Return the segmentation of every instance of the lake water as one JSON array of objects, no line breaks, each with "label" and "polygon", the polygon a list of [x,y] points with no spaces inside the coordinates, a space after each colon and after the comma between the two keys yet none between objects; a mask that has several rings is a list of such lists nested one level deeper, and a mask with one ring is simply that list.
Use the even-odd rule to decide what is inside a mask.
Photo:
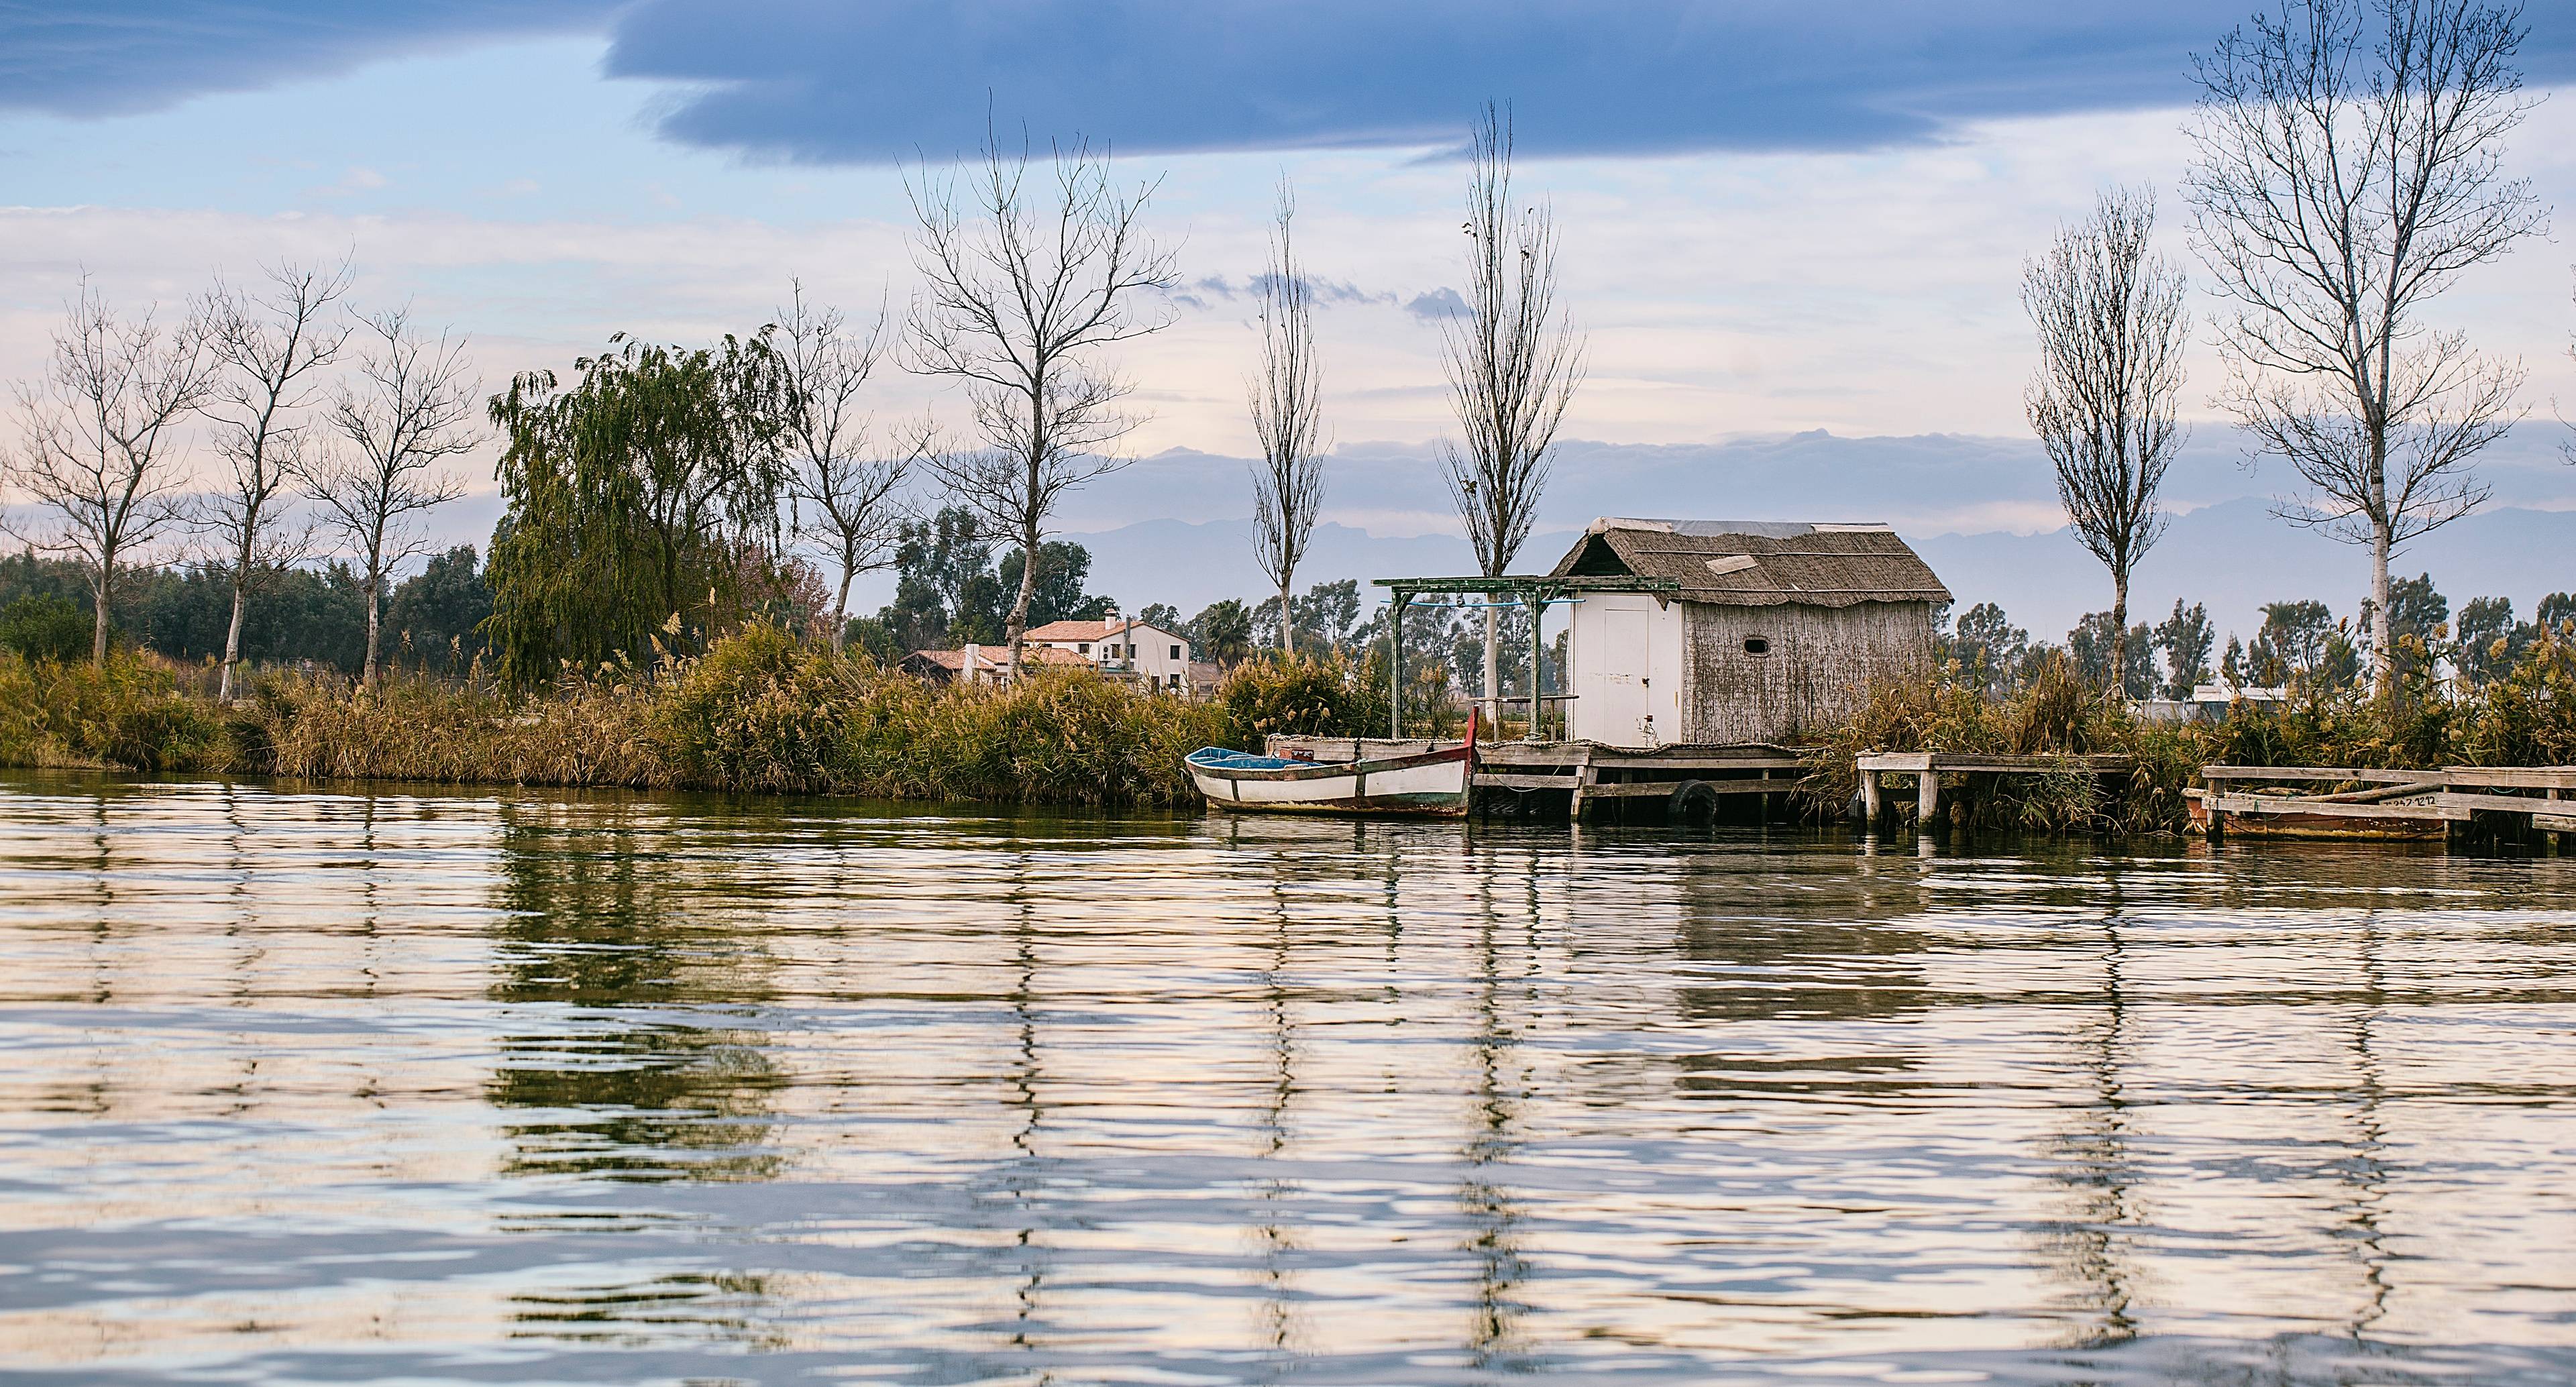
[{"label": "lake water", "polygon": [[2479,1383],[2576,1381],[2576,862],[2459,859],[2394,847],[1867,843],[1845,835],[1013,815],[792,801],[450,794],[28,776],[0,781],[0,1379],[67,1382],[1450,1383],[1529,1377],[1652,1382]]}]

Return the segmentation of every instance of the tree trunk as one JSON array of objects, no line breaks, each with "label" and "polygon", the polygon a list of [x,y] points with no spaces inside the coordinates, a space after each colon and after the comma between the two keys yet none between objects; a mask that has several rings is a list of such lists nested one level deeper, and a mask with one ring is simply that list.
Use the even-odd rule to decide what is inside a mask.
[{"label": "tree trunk", "polygon": [[2128,574],[2123,571],[2115,574],[2115,599],[2111,611],[2112,626],[2110,686],[2123,701],[2127,698],[2126,683],[2126,661],[2129,637],[2127,616]]},{"label": "tree trunk", "polygon": [[845,560],[832,614],[832,624],[829,637],[829,647],[835,655],[844,654],[847,597],[855,575],[853,570]]},{"label": "tree trunk", "polygon": [[1023,532],[1023,573],[1011,611],[1006,621],[1005,642],[1009,652],[1008,677],[1015,683],[1020,676],[1021,644],[1026,630],[1027,616],[1033,595],[1038,556],[1038,533],[1036,525],[1028,525]]},{"label": "tree trunk", "polygon": [[107,657],[114,558],[110,555],[102,558],[97,579],[93,586],[94,606],[93,665],[103,668]]},{"label": "tree trunk", "polygon": [[240,639],[246,607],[246,569],[237,567],[232,587],[232,601],[219,687],[219,702],[230,702],[233,695],[235,671],[239,659]]},{"label": "tree trunk", "polygon": [[[2372,527],[2372,614],[2369,634],[2372,650],[2372,679],[2374,691],[2384,696],[2391,690],[2394,654],[2389,645],[2389,574],[2395,517],[2390,514],[2386,494],[2386,423],[2384,415],[2375,415],[2371,419],[2369,496]],[[2381,365],[2383,389],[2387,380],[2386,350],[2384,345]]]},{"label": "tree trunk", "polygon": [[1281,610],[1281,648],[1284,656],[1293,657],[1293,621],[1291,613],[1290,582],[1283,578],[1279,591]]},{"label": "tree trunk", "polygon": [[365,654],[362,679],[363,685],[367,690],[374,690],[378,683],[381,623],[381,573],[371,567],[367,583],[367,616]]},{"label": "tree trunk", "polygon": [[1489,593],[1484,610],[1484,634],[1482,678],[1484,699],[1487,706],[1487,721],[1497,739],[1501,736],[1499,677],[1499,613]]},{"label": "tree trunk", "polygon": [[2392,689],[2394,652],[2391,645],[2390,595],[2391,527],[2383,522],[2375,525],[2371,549],[2372,567],[2372,615],[2369,635],[2373,653],[2372,663],[2374,690],[2384,696]]}]

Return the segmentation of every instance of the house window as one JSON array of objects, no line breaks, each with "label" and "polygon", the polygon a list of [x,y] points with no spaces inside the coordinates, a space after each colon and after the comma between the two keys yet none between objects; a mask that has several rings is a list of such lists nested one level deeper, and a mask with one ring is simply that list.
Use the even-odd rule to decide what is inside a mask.
[{"label": "house window", "polygon": [[1176,661],[1182,658],[1182,647],[1176,644],[1169,647],[1169,658]]},{"label": "house window", "polygon": [[1169,687],[1177,692],[1182,686],[1182,676],[1178,673],[1174,673],[1169,676]]},{"label": "house window", "polygon": [[1137,647],[1133,644],[1128,644],[1125,648],[1125,658],[1132,660],[1136,657]]},{"label": "house window", "polygon": [[1077,644],[1077,652],[1087,656],[1090,652],[1090,644],[1086,642]]},{"label": "house window", "polygon": [[1747,655],[1760,656],[1769,654],[1769,645],[1766,638],[1757,636],[1745,637],[1742,643],[1743,650]]}]

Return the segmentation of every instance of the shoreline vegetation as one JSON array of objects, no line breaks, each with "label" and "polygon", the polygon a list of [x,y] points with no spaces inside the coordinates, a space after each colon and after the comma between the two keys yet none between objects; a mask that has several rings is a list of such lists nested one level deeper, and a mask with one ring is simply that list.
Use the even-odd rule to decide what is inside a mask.
[{"label": "shoreline vegetation", "polygon": [[[1248,659],[1204,702],[1118,683],[1084,670],[1050,670],[1010,686],[933,685],[765,623],[752,623],[695,656],[643,667],[615,661],[521,692],[474,669],[459,677],[393,669],[371,691],[344,675],[264,671],[229,705],[210,696],[204,669],[128,649],[102,665],[0,653],[0,765],[472,785],[842,795],[920,801],[1174,809],[1197,805],[1181,757],[1203,744],[1258,747],[1266,734],[1377,735],[1387,719],[1383,655]],[[2411,768],[2576,763],[2576,626],[2543,631],[2508,669],[2481,683],[2441,678],[2420,658],[2386,695],[2296,681],[2280,704],[2236,703],[2215,722],[2151,722],[2096,690],[2062,658],[2046,660],[1998,694],[1981,666],[1950,659],[1928,678],[1879,686],[1852,719],[1795,740],[1814,760],[1795,797],[1803,819],[1837,821],[1858,790],[1857,756],[1875,750],[2044,755],[2123,752],[2136,761],[2128,783],[2106,790],[2085,774],[2015,776],[1953,795],[1954,826],[2059,833],[2182,833],[2188,787],[2205,763]]]}]

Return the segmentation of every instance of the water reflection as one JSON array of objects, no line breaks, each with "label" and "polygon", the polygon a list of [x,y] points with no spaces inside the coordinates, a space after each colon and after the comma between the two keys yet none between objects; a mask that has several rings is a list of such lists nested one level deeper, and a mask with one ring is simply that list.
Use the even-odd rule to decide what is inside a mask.
[{"label": "water reflection", "polygon": [[2576,1004],[2576,880],[2559,861],[2500,863],[2374,850],[2135,849],[1960,839],[1922,854],[1834,835],[950,814],[905,807],[624,797],[328,795],[285,787],[24,778],[0,792],[0,1360],[66,1379],[979,1381],[1478,1381],[1545,1373],[1666,1381],[2543,1381],[2573,1376],[2576,1090],[2560,1053]]}]

